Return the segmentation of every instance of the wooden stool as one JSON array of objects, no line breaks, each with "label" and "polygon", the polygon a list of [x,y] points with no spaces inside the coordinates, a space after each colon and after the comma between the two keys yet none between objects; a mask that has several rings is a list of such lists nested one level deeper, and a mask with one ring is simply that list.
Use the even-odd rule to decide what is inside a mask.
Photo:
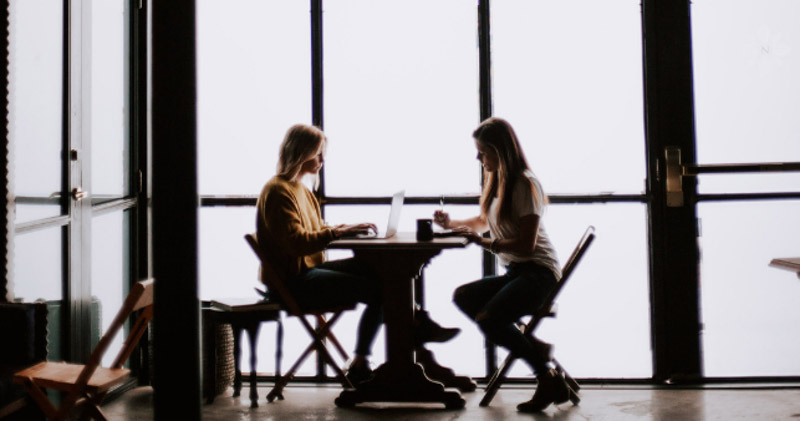
[{"label": "wooden stool", "polygon": [[[208,308],[203,309],[208,323],[212,323],[212,333],[214,325],[222,323],[230,324],[233,331],[234,347],[233,351],[235,371],[233,386],[234,390],[233,397],[239,397],[242,385],[240,365],[241,351],[241,339],[242,331],[247,331],[250,345],[250,392],[251,408],[258,408],[258,396],[256,386],[257,374],[256,370],[257,360],[257,344],[261,323],[267,321],[274,321],[278,323],[276,336],[275,371],[276,377],[280,377],[280,371],[282,355],[283,329],[279,304],[267,301],[256,302],[252,300],[227,300],[211,301]],[[216,375],[216,355],[210,355],[206,360],[206,371],[211,375]],[[205,391],[207,405],[213,403],[215,396],[213,382],[207,382]],[[205,340],[209,352],[215,352],[214,335],[209,335]]]}]

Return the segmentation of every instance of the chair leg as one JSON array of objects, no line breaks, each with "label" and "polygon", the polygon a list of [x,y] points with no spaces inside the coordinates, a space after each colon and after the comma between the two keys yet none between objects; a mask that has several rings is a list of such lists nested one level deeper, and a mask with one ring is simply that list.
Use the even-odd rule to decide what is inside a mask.
[{"label": "chair leg", "polygon": [[346,362],[349,358],[349,356],[341,344],[338,340],[333,334],[330,329],[330,325],[336,321],[341,313],[337,313],[329,322],[325,320],[324,316],[320,315],[318,317],[318,321],[320,322],[320,326],[329,325],[325,334],[325,338],[326,338],[332,343],[339,353],[339,354]]},{"label": "chair leg", "polygon": [[570,394],[569,399],[574,405],[578,405],[581,399],[578,393],[580,386],[577,381],[566,372],[566,371],[555,358],[552,361],[559,373],[563,375],[565,380],[567,384],[570,389]]},{"label": "chair leg", "polygon": [[24,386],[27,392],[36,403],[48,419],[53,420],[57,419],[58,411],[42,390],[30,379],[26,379]]},{"label": "chair leg", "polygon": [[342,314],[342,311],[334,314],[328,322],[320,327],[317,331],[313,344],[324,360],[336,373],[339,380],[344,388],[352,388],[354,387],[346,377],[344,372],[340,366],[336,362],[325,345],[323,339],[332,334],[330,330]]},{"label": "chair leg", "polygon": [[304,317],[297,317],[305,327],[312,338],[312,342],[308,345],[284,376],[276,376],[275,384],[267,396],[268,402],[272,402],[276,397],[280,400],[284,399],[282,391],[286,385],[294,376],[296,372],[311,352],[317,349],[317,343],[320,342],[319,336],[324,336],[328,331],[332,323],[336,321],[337,317],[335,316],[330,321],[315,330]]},{"label": "chair leg", "polygon": [[513,354],[509,353],[501,365],[497,369],[491,377],[486,387],[484,395],[479,404],[482,407],[488,406],[496,394],[501,384],[504,380],[506,374],[511,367],[516,358]]},{"label": "chair leg", "polygon": [[276,376],[275,384],[267,396],[268,402],[272,402],[276,397],[280,400],[283,400],[282,390],[286,385],[294,376],[297,370],[300,366],[314,349],[314,343],[308,345],[304,351],[287,372],[287,373],[282,376]]},{"label": "chair leg", "polygon": [[282,322],[279,318],[277,321],[276,344],[275,361],[275,376],[277,380],[281,375],[281,365],[283,353],[283,348],[282,350],[283,342],[283,327]]},{"label": "chair leg", "polygon": [[353,388],[352,384],[347,379],[342,369],[335,361],[325,345],[323,340],[331,335],[330,330],[333,325],[338,319],[342,312],[333,315],[330,320],[325,321],[325,318],[317,318],[322,324],[315,330],[308,321],[302,315],[299,319],[312,337],[312,342],[307,347],[285,375],[281,376],[276,374],[276,379],[275,384],[267,396],[268,402],[272,402],[276,398],[283,400],[282,391],[311,352],[315,350],[319,352],[324,361],[333,368],[337,375],[337,377],[345,388]]},{"label": "chair leg", "polygon": [[81,412],[81,420],[88,420],[93,419],[99,421],[108,421],[108,419],[102,411],[99,406],[103,398],[89,398],[87,397],[84,403],[84,407]]}]

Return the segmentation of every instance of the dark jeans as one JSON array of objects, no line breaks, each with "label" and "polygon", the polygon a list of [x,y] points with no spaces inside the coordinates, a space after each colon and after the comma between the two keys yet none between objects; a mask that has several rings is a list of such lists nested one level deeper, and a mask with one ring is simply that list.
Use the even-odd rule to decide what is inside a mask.
[{"label": "dark jeans", "polygon": [[490,276],[461,286],[456,289],[453,299],[456,305],[469,317],[477,323],[487,339],[496,344],[503,346],[526,361],[537,374],[545,371],[548,360],[547,355],[540,355],[514,324],[524,315],[530,315],[542,306],[547,296],[557,283],[555,276],[551,270],[532,262],[511,263],[506,273],[500,276]]},{"label": "dark jeans", "polygon": [[287,283],[287,287],[295,298],[302,309],[311,310],[340,305],[351,305],[359,302],[367,305],[359,322],[357,342],[355,350],[355,354],[365,356],[370,355],[373,342],[383,321],[382,298],[382,286],[369,266],[363,264],[354,258],[350,258],[325,262],[298,275]]}]

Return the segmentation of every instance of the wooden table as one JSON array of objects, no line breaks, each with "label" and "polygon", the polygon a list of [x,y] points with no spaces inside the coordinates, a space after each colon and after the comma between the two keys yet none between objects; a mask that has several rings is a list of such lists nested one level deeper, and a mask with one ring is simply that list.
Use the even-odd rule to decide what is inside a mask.
[{"label": "wooden table", "polygon": [[800,257],[792,257],[790,258],[776,258],[771,260],[770,266],[795,272],[800,279]]},{"label": "wooden table", "polygon": [[371,263],[383,281],[384,289],[384,319],[386,331],[386,362],[376,369],[374,378],[359,385],[357,389],[345,389],[334,402],[341,407],[349,407],[361,402],[435,402],[444,403],[446,408],[464,408],[465,401],[457,390],[446,390],[443,383],[431,380],[426,374],[422,364],[418,363],[414,342],[413,329],[415,301],[414,284],[426,264],[444,249],[463,248],[468,244],[464,237],[439,238],[429,241],[417,241],[414,233],[400,233],[389,239],[343,239],[334,241],[329,245],[329,249],[351,249],[355,257]]}]

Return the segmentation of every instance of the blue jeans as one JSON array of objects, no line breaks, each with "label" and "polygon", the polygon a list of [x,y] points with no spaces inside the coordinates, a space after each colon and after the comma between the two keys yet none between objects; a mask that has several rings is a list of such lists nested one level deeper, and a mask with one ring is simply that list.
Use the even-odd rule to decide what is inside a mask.
[{"label": "blue jeans", "polygon": [[557,283],[555,276],[551,270],[532,262],[510,263],[504,275],[487,277],[458,287],[454,294],[453,301],[468,317],[476,322],[488,340],[504,347],[527,362],[535,373],[543,373],[547,368],[548,356],[539,354],[528,339],[522,334],[515,324],[523,315],[531,315],[543,305],[547,296]]},{"label": "blue jeans", "polygon": [[338,260],[329,261],[304,271],[287,282],[287,287],[303,310],[311,311],[328,307],[352,305],[359,302],[367,304],[359,323],[355,354],[365,356],[370,355],[373,342],[383,321],[382,296],[382,285],[369,266],[361,263],[355,258]]}]

